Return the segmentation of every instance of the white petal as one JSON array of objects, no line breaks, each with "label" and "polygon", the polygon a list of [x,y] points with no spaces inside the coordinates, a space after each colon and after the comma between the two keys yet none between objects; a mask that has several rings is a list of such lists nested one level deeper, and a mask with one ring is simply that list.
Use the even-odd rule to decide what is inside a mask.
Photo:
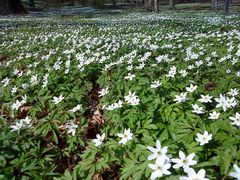
[{"label": "white petal", "polygon": [[200,179],[203,178],[204,178],[206,171],[203,169],[202,169],[198,171],[197,175]]},{"label": "white petal", "polygon": [[233,166],[235,171],[240,173],[240,168],[236,165],[238,164],[234,164]]},{"label": "white petal", "polygon": [[159,140],[157,140],[156,143],[156,148],[159,149],[161,148],[161,145]]},{"label": "white petal", "polygon": [[181,159],[185,159],[186,158],[185,154],[181,151],[179,151],[179,156]]},{"label": "white petal", "polygon": [[180,164],[176,164],[172,167],[175,169],[178,169],[183,166]]},{"label": "white petal", "polygon": [[154,164],[148,164],[148,167],[153,170],[156,170],[157,168],[158,167]]},{"label": "white petal", "polygon": [[147,149],[154,153],[156,152],[156,149],[150,146],[147,146]]},{"label": "white petal", "polygon": [[150,176],[151,180],[154,180],[159,177],[162,177],[163,173],[160,171],[155,171],[151,174],[151,178]]},{"label": "white petal", "polygon": [[163,174],[170,175],[172,173],[166,169],[164,169],[163,172]]},{"label": "white petal", "polygon": [[118,137],[123,138],[124,136],[124,134],[117,134]]},{"label": "white petal", "polygon": [[105,133],[103,133],[102,136],[102,140],[106,139],[105,138]]},{"label": "white petal", "polygon": [[232,177],[239,179],[240,178],[239,174],[235,172],[231,172],[229,175]]},{"label": "white petal", "polygon": [[195,157],[195,153],[190,153],[192,154],[188,155],[187,159],[191,160]]},{"label": "white petal", "polygon": [[152,160],[156,158],[157,156],[157,154],[152,154],[148,156],[148,160]]}]

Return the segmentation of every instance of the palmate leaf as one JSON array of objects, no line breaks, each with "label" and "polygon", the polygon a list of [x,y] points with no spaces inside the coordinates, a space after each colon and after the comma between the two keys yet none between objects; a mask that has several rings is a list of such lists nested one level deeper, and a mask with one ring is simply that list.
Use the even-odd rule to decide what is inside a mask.
[{"label": "palmate leaf", "polygon": [[186,143],[184,144],[189,154],[191,153],[195,153],[200,152],[204,149],[203,148],[202,146],[199,146],[199,142],[193,141],[195,142],[189,143],[191,144]]},{"label": "palmate leaf", "polygon": [[0,167],[4,167],[6,164],[6,160],[1,154],[0,156]]},{"label": "palmate leaf", "polygon": [[179,180],[180,176],[170,175],[171,176],[167,176],[162,179],[166,180]]},{"label": "palmate leaf", "polygon": [[151,119],[147,119],[149,120],[145,120],[144,123],[143,128],[146,129],[150,130],[153,129],[157,129],[157,127],[154,123],[153,125],[152,122],[154,120]]},{"label": "palmate leaf", "polygon": [[150,176],[151,171],[150,170],[148,167],[149,162],[145,161],[145,162],[126,161],[127,165],[126,163],[124,167],[122,170],[121,174],[120,179],[124,180],[131,179],[138,180],[145,179]]},{"label": "palmate leaf", "polygon": [[125,180],[129,179],[131,177],[133,177],[131,176],[135,173],[137,165],[135,161],[127,160],[126,159],[126,163],[123,169],[122,170],[120,179]]},{"label": "palmate leaf", "polygon": [[129,178],[138,180],[143,179],[149,176],[150,172],[150,170],[148,167],[149,161],[148,163],[147,157],[149,154],[147,149],[146,146],[145,146],[141,144],[137,144],[133,151],[134,152],[127,152],[128,158],[125,159],[125,163],[124,166],[122,166],[120,179],[129,179]]}]

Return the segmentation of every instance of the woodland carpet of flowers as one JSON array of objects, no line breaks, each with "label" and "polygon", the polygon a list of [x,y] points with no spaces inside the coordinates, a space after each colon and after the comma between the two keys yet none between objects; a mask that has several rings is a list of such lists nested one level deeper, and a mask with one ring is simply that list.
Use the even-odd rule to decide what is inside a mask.
[{"label": "woodland carpet of flowers", "polygon": [[240,179],[240,20],[235,14],[226,16],[209,13],[162,12],[158,14],[138,12],[122,12],[114,15],[103,15],[42,18],[28,16],[24,17],[0,18],[0,24],[8,24],[5,28],[0,29],[0,179],[60,179],[64,180],[91,179],[120,179],[125,180],[158,179],[175,180]]}]

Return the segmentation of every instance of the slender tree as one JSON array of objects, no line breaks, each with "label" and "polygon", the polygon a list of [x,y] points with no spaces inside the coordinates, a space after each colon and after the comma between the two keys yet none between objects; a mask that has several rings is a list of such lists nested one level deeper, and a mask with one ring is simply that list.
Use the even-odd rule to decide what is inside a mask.
[{"label": "slender tree", "polygon": [[175,0],[169,0],[169,5],[170,9],[175,9]]},{"label": "slender tree", "polygon": [[111,0],[114,7],[115,6],[116,6],[117,3],[116,0]]},{"label": "slender tree", "polygon": [[87,0],[81,0],[82,7],[83,6],[87,6]]},{"label": "slender tree", "polygon": [[23,6],[24,5],[22,5],[20,0],[0,0],[0,14],[6,15],[7,14],[18,14],[27,13]]},{"label": "slender tree", "polygon": [[96,7],[99,7],[104,5],[105,1],[106,0],[92,0],[92,5]]},{"label": "slender tree", "polygon": [[224,3],[224,13],[228,13],[229,11],[229,0],[225,0]]},{"label": "slender tree", "polygon": [[35,1],[33,0],[29,0],[29,5],[31,8],[35,8]]},{"label": "slender tree", "polygon": [[158,13],[159,12],[158,1],[159,0],[154,0],[154,12]]},{"label": "slender tree", "polygon": [[218,4],[217,0],[212,0],[212,8],[213,10],[217,10]]},{"label": "slender tree", "polygon": [[144,8],[148,11],[152,11],[152,2],[151,4],[152,0],[145,0],[144,3]]}]

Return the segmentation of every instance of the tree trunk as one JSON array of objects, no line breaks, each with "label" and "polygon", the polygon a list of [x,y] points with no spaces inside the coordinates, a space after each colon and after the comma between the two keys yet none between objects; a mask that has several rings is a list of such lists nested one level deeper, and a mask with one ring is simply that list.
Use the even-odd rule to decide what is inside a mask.
[{"label": "tree trunk", "polygon": [[169,0],[169,3],[170,9],[175,9],[175,0]]},{"label": "tree trunk", "polygon": [[86,0],[81,0],[82,7],[83,6],[87,6],[87,4]]},{"label": "tree trunk", "polygon": [[158,13],[159,12],[158,1],[159,0],[154,0],[154,12]]},{"label": "tree trunk", "polygon": [[34,0],[29,0],[29,5],[31,8],[35,8],[35,4]]},{"label": "tree trunk", "polygon": [[20,14],[27,13],[20,1],[21,0],[0,0],[0,14],[6,15],[7,14]]},{"label": "tree trunk", "polygon": [[151,11],[154,11],[154,5],[153,0],[148,0],[148,7],[150,7]]},{"label": "tree trunk", "polygon": [[100,7],[104,6],[104,0],[93,0],[92,3],[93,7]]},{"label": "tree trunk", "polygon": [[152,11],[152,2],[151,4],[152,0],[145,0],[144,2],[144,6],[147,11]]},{"label": "tree trunk", "polygon": [[217,5],[218,7],[217,1],[218,0],[212,0],[212,9],[217,11]]},{"label": "tree trunk", "polygon": [[74,0],[62,0],[59,2],[63,3],[68,6],[74,6],[74,2],[75,4]]},{"label": "tree trunk", "polygon": [[116,7],[116,0],[111,0],[114,7],[115,5]]},{"label": "tree trunk", "polygon": [[229,0],[225,0],[224,3],[224,13],[226,13],[226,15],[229,11]]}]

